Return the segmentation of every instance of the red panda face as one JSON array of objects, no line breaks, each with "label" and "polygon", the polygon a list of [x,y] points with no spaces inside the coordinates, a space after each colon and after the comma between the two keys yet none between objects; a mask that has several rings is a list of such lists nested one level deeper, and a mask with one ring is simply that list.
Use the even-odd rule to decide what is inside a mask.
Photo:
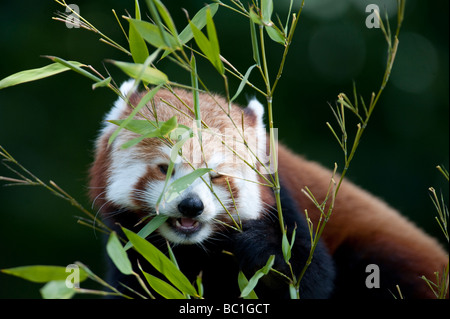
[{"label": "red panda face", "polygon": [[[212,170],[196,180],[176,197],[157,202],[164,190],[172,151],[172,147],[159,138],[147,138],[130,148],[123,148],[123,144],[139,136],[131,131],[123,130],[110,146],[106,143],[117,127],[111,123],[106,123],[97,141],[96,158],[91,171],[91,196],[99,207],[103,207],[103,215],[113,214],[109,210],[123,211],[150,216],[155,215],[158,207],[158,213],[169,218],[158,230],[159,234],[176,244],[193,244],[202,242],[223,229],[225,224],[233,225],[233,219],[237,221],[258,218],[263,210],[258,174],[255,170],[260,166],[255,156],[265,155],[265,131],[262,121],[262,106],[255,99],[245,111],[232,104],[230,118],[227,114],[228,104],[222,97],[200,94],[201,117],[206,126],[201,132],[202,140],[201,145],[197,133],[183,144],[181,151],[182,156],[178,156],[168,185],[198,168],[207,167]],[[154,97],[152,104],[142,109],[142,114],[135,117],[142,119],[142,115],[153,120],[166,121],[176,115],[178,123],[197,131],[192,112],[193,105],[191,92],[176,90],[175,94],[161,89]],[[106,120],[126,119],[132,110],[124,101],[119,100],[108,114]],[[126,82],[121,89],[128,96],[130,104],[135,105],[139,103],[142,94],[129,92],[133,82]]]}]

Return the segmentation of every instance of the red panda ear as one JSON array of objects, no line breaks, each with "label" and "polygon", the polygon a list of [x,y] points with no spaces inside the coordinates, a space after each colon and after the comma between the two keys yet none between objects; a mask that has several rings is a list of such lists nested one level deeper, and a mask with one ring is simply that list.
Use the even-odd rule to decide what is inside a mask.
[{"label": "red panda ear", "polygon": [[112,123],[108,123],[109,120],[118,120],[122,118],[128,108],[128,100],[136,90],[135,83],[135,79],[130,79],[123,83],[120,87],[120,91],[123,96],[125,100],[120,97],[115,101],[113,106],[107,114],[105,114],[103,127],[100,136],[106,134],[111,134],[115,130],[116,126]]},{"label": "red panda ear", "polygon": [[254,97],[249,103],[247,107],[244,111],[246,114],[249,120],[247,123],[252,126],[255,130],[253,132],[253,136],[249,136],[253,143],[251,141],[250,143],[255,149],[260,160],[265,160],[267,152],[266,135],[266,131],[264,123],[264,106]]},{"label": "red panda ear", "polygon": [[135,81],[134,79],[130,79],[126,81],[120,86],[120,91],[125,98],[135,92],[137,88],[135,85]]},{"label": "red panda ear", "polygon": [[253,98],[249,103],[246,109],[246,111],[251,111],[248,113],[252,113],[256,118],[256,123],[257,127],[263,127],[264,129],[264,124],[263,120],[264,114],[264,108],[262,104],[255,98]]}]

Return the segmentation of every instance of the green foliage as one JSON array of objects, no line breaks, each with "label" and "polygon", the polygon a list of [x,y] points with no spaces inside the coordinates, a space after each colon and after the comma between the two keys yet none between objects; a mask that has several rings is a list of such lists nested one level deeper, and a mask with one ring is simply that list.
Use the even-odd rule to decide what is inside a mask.
[{"label": "green foliage", "polygon": [[[163,275],[178,289],[186,295],[195,296],[200,297],[196,290],[185,276],[171,260],[159,250],[149,242],[136,234],[124,228],[122,228],[127,237],[132,242],[133,246],[140,254],[143,257],[158,271]],[[157,288],[161,288],[160,284]]]},{"label": "green foliage", "polygon": [[154,68],[146,66],[143,64],[131,63],[116,61],[111,61],[114,65],[118,67],[125,73],[129,76],[135,79],[141,80],[150,84],[158,85],[167,83],[168,79],[166,75],[162,72]]},{"label": "green foliage", "polygon": [[[143,38],[136,28],[134,24],[130,22],[129,27],[129,32],[128,34],[130,51],[132,56],[135,63],[144,63],[148,56],[149,56],[149,52],[145,42]],[[138,0],[135,0],[135,20],[140,21],[141,19],[141,13],[139,4]]]},{"label": "green foliage", "polygon": [[[3,89],[12,86],[28,82],[34,81],[48,77],[70,70],[70,68],[60,63],[57,62],[43,67],[19,72],[5,78],[0,81],[0,89]],[[80,66],[84,66],[79,62],[71,61],[70,63],[75,66],[82,67]]]},{"label": "green foliage", "polygon": [[177,197],[188,187],[196,180],[212,170],[211,168],[198,168],[192,172],[183,176],[176,180],[172,183],[170,185],[167,189],[165,195],[165,202],[169,202],[173,200]]},{"label": "green foliage", "polygon": [[[422,278],[431,290],[437,299],[444,299],[448,296],[449,282],[449,262],[440,273],[438,269],[435,273],[435,281],[432,280],[422,275]],[[448,244],[449,243],[448,224],[449,216],[449,212],[448,207],[445,202],[442,193],[439,199],[434,188],[430,187],[429,189],[430,193],[430,197],[433,203],[438,214],[436,220]],[[437,166],[437,168],[448,182],[449,180],[449,174],[445,167]]]},{"label": "green foliage", "polygon": [[218,4],[210,4],[197,12],[194,16],[189,22],[188,26],[179,34],[180,41],[183,45],[189,42],[194,36],[192,29],[192,26],[199,30],[203,29],[206,25],[207,21],[207,14],[209,14],[212,19],[218,10],[219,6]]},{"label": "green foliage", "polygon": [[123,247],[115,232],[111,232],[106,248],[108,255],[111,259],[120,272],[126,275],[131,275],[133,272],[131,263],[127,255],[126,251]]},{"label": "green foliage", "polygon": [[69,288],[66,284],[65,280],[56,280],[54,281],[50,281],[40,289],[40,292],[43,299],[68,299],[72,298],[75,294],[76,293],[74,288]]},{"label": "green foliage", "polygon": [[[146,238],[162,225],[168,218],[169,217],[161,215],[157,215],[153,217],[152,217],[150,221],[146,224],[144,226],[137,234],[139,236],[143,238]],[[132,247],[132,243],[130,241],[125,245],[124,249],[127,250]]]},{"label": "green foliage", "polygon": [[148,273],[142,270],[141,270],[150,286],[159,294],[163,297],[167,299],[186,299],[186,296],[184,295],[178,290],[163,280]]},{"label": "green foliage", "polygon": [[[284,69],[287,56],[304,4],[301,0],[298,12],[292,12],[293,0],[290,1],[289,11],[284,25],[279,18],[277,25],[272,21],[274,8],[273,0],[254,1],[246,8],[239,0],[231,0],[232,6],[219,0],[199,10],[179,34],[170,13],[160,0],[146,0],[152,22],[144,21],[139,2],[135,0],[135,17],[125,17],[129,25],[127,38],[129,50],[122,47],[68,7],[64,1],[56,1],[81,19],[83,27],[100,35],[102,41],[120,50],[132,58],[133,62],[109,61],[127,75],[135,79],[135,88],[142,82],[147,92],[137,105],[131,105],[133,110],[127,119],[110,121],[118,126],[108,142],[112,144],[122,129],[128,130],[140,136],[120,146],[124,148],[132,147],[147,138],[158,138],[172,149],[164,188],[155,207],[158,215],[160,202],[173,200],[195,181],[212,170],[208,168],[198,168],[179,179],[171,182],[172,170],[184,143],[195,136],[191,129],[178,124],[176,117],[163,121],[145,119],[141,111],[162,87],[172,92],[172,88],[178,86],[192,90],[195,117],[200,145],[202,141],[201,130],[208,127],[201,119],[198,96],[200,91],[210,92],[197,71],[197,58],[206,59],[223,79],[229,113],[232,104],[247,84],[266,99],[270,144],[273,148],[275,144],[274,133],[273,98]],[[397,51],[399,31],[403,20],[405,1],[398,0],[397,32],[392,36],[388,20],[386,27],[382,22],[382,31],[388,44],[387,63],[381,86],[377,94],[373,93],[368,103],[357,92],[354,85],[353,101],[342,93],[338,96],[338,103],[333,110],[340,133],[327,123],[344,153],[345,166],[338,182],[334,180],[337,170],[336,166],[324,201],[320,204],[307,186],[303,191],[322,214],[318,225],[313,225],[306,212],[311,241],[311,249],[309,257],[299,276],[295,275],[290,262],[292,248],[295,242],[295,228],[289,240],[284,222],[280,196],[280,183],[277,169],[273,175],[266,176],[256,171],[274,192],[282,237],[281,247],[284,261],[290,269],[290,274],[283,274],[274,269],[274,256],[248,280],[243,273],[239,273],[238,281],[242,298],[257,298],[254,289],[261,278],[271,272],[277,273],[286,281],[292,298],[300,298],[299,289],[301,280],[312,260],[316,247],[334,208],[334,201],[374,109],[388,81]],[[124,227],[125,238],[120,238],[54,183],[47,185],[30,173],[1,147],[0,155],[26,173],[15,172],[20,178],[0,178],[6,181],[21,185],[40,185],[75,205],[88,216],[88,221],[80,219],[81,223],[90,225],[110,235],[107,245],[107,252],[112,261],[123,274],[136,277],[145,293],[133,292],[143,298],[155,298],[148,286],[164,298],[202,298],[203,293],[201,273],[196,280],[198,291],[180,270],[170,247],[168,257],[145,239],[168,218],[160,215],[153,216],[137,235]],[[244,75],[221,56],[218,33],[213,18],[220,6],[244,16],[249,22],[254,64],[247,69]],[[69,70],[74,71],[94,81],[93,88],[107,87],[129,104],[128,98],[122,95],[112,78],[80,62],[69,61],[56,57],[49,57],[54,63],[42,68],[19,72],[0,81],[0,89],[10,86],[51,76]],[[48,266],[33,266],[25,269],[12,268],[3,272],[30,280],[36,279],[49,283],[43,290],[43,297],[70,297],[75,293],[111,294],[129,298],[126,294],[121,293],[98,277],[87,267],[78,263],[86,276],[108,288],[110,292],[92,291],[76,288],[69,291],[63,287],[61,269]],[[191,74],[191,87],[177,83],[153,65],[162,50],[163,56]],[[126,250],[132,247],[159,272],[161,277],[156,277],[140,269],[141,275],[132,269]],[[283,47],[282,56],[274,77],[270,72],[266,43],[267,38]],[[360,122],[350,148],[348,144],[349,136],[346,125],[346,111],[353,113]],[[234,222],[234,225],[223,224],[240,232],[242,223],[236,221],[209,184],[205,182]],[[240,83],[234,95],[230,99],[228,76],[236,77]],[[264,87],[258,87],[250,82],[250,76],[255,68],[259,73]],[[272,152],[271,164],[277,168],[276,153]],[[150,54],[147,44],[157,49]],[[62,16],[56,20],[65,21],[66,16]],[[31,276],[34,271],[42,274]],[[144,119],[135,119],[138,114]],[[194,49],[194,41],[199,50]],[[151,89],[147,85],[157,85]],[[206,34],[202,31],[206,26]]]},{"label": "green foliage", "polygon": [[[241,270],[238,275],[238,285],[241,292],[248,286],[249,282],[245,275]],[[253,289],[251,291],[244,296],[240,296],[244,299],[258,299],[258,297]]]},{"label": "green foliage", "polygon": [[203,53],[206,57],[213,65],[219,73],[223,75],[225,71],[224,66],[220,58],[220,53],[219,44],[217,36],[216,29],[214,23],[212,19],[211,10],[207,10],[206,15],[206,19],[208,38],[190,21],[190,26],[194,36],[195,41]]},{"label": "green foliage", "polygon": [[242,272],[240,272],[239,277],[239,284],[241,291],[241,297],[244,298],[250,295],[250,293],[252,297],[257,297],[254,293],[254,289],[256,286],[258,282],[263,276],[268,274],[270,270],[271,270],[275,260],[275,256],[271,255],[268,260],[265,266],[257,271],[255,273],[246,284],[245,281],[246,279]]},{"label": "green foliage", "polygon": [[6,269],[1,270],[3,273],[19,277],[32,282],[39,283],[46,283],[39,291],[44,299],[68,299],[73,297],[76,292],[74,285],[78,285],[89,277],[87,273],[84,269],[79,269],[78,277],[73,277],[73,282],[71,282],[72,287],[68,286],[67,281],[71,271],[65,267],[57,266],[33,265],[35,266],[25,266]]},{"label": "green foliage", "polygon": [[[25,266],[6,269],[0,270],[4,273],[22,278],[33,282],[40,283],[46,283],[51,281],[55,281],[66,280],[68,274],[66,271],[66,267],[58,266],[52,266],[36,265],[34,266]],[[80,282],[86,279],[88,275],[84,272],[81,272],[80,277]]]}]

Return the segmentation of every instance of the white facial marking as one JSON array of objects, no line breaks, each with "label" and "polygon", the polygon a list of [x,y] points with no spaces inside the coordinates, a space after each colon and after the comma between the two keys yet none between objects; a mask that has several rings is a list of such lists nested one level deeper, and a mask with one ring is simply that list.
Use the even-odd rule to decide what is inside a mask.
[{"label": "white facial marking", "polygon": [[134,191],[135,191],[134,187],[141,177],[145,175],[147,169],[145,163],[132,157],[129,150],[117,150],[111,153],[111,173],[109,177],[106,192],[106,196],[107,200],[120,207],[136,208],[132,200]]}]

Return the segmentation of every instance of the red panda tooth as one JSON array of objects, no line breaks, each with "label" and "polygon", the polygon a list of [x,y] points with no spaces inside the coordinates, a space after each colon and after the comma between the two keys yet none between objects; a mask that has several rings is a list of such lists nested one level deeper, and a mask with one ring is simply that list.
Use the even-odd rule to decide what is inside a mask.
[{"label": "red panda tooth", "polygon": [[175,221],[175,226],[176,228],[191,229],[195,228],[199,226],[199,222],[190,218],[180,217],[182,218],[176,218]]}]

